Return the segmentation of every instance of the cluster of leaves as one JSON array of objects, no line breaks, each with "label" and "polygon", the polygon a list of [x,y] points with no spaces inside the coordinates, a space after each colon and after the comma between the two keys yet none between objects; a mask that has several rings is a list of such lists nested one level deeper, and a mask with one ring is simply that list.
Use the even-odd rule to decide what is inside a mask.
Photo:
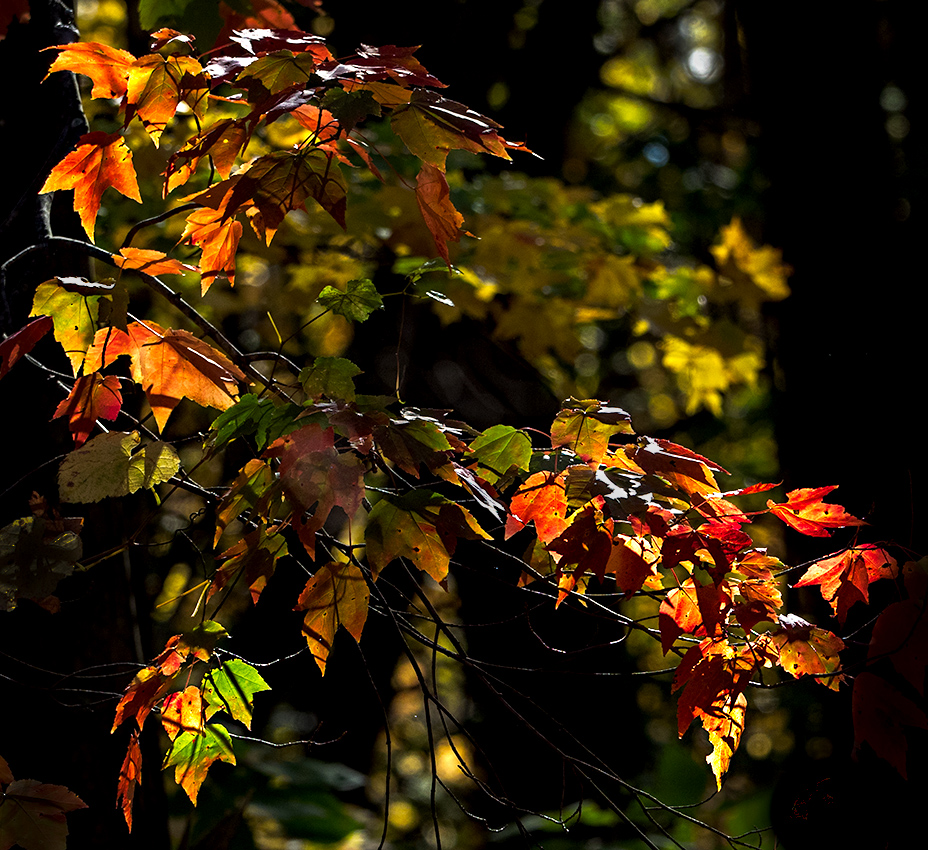
[{"label": "cluster of leaves", "polygon": [[[86,251],[133,274],[184,312],[212,342],[130,313],[125,282],[56,278],[37,288],[30,323],[2,344],[2,375],[52,329],[74,372],[70,391],[52,415],[66,420],[75,444],[57,473],[61,502],[81,505],[146,490],[189,489],[213,505],[215,569],[204,584],[199,627],[170,639],[162,652],[137,674],[117,706],[113,729],[129,723],[130,740],[119,778],[119,802],[131,828],[133,794],[141,776],[140,734],[149,715],[156,711],[169,740],[165,763],[194,804],[212,763],[235,763],[231,734],[216,714],[250,727],[253,697],[269,687],[253,667],[239,658],[221,662],[214,645],[226,634],[215,615],[226,599],[245,588],[256,605],[283,558],[296,560],[310,575],[293,603],[305,641],[323,675],[339,628],[360,641],[381,573],[401,558],[442,586],[459,551],[519,536],[527,539],[516,582],[548,591],[555,607],[568,600],[597,605],[622,624],[659,640],[664,655],[680,658],[674,678],[680,736],[698,719],[713,746],[708,760],[719,787],[742,737],[749,687],[773,667],[837,690],[844,679],[839,636],[785,611],[781,578],[788,568],[753,542],[748,530],[758,517],[771,515],[802,534],[821,538],[865,523],[826,499],[834,487],[793,490],[784,501],[748,511],[737,502],[776,487],[762,483],[725,493],[716,478],[723,468],[681,445],[636,434],[625,411],[594,399],[568,398],[544,435],[497,424],[479,432],[442,411],[421,410],[357,392],[358,366],[342,358],[321,356],[285,381],[268,377],[158,277],[192,268],[159,252],[124,247],[115,255],[89,244]],[[340,226],[345,222],[349,165],[381,175],[360,128],[365,118],[389,115],[394,134],[420,162],[413,197],[442,260],[464,231],[444,173],[450,150],[508,157],[513,149],[492,121],[433,91],[441,86],[405,47],[363,47],[351,57],[335,59],[322,39],[299,31],[239,30],[203,64],[193,57],[191,39],[169,29],[155,33],[152,53],[140,58],[101,44],[61,45],[51,71],[75,71],[92,78],[94,98],[117,99],[126,125],[137,119],[156,146],[176,120],[194,122],[195,132],[169,156],[162,177],[165,196],[195,180],[210,180],[172,209],[186,216],[182,241],[202,250],[197,270],[204,295],[219,277],[235,278],[236,250],[246,224],[268,245],[288,215],[312,200]],[[639,233],[645,216],[654,245],[632,255],[612,255],[589,247],[584,309],[595,309],[601,296],[611,310],[645,280],[681,291],[701,270],[643,269],[644,257],[667,243],[664,211],[611,200],[563,231],[559,251],[583,250],[583,233],[602,229],[604,244]],[[62,519],[37,496],[31,514],[0,531],[0,573],[6,608],[27,597],[53,609],[51,576],[64,576],[80,561],[80,519]],[[53,170],[42,191],[75,190],[75,206],[91,239],[106,188],[140,200],[132,154],[121,133],[93,132]],[[885,547],[857,543],[810,566],[797,585],[818,585],[840,622],[877,579],[896,579],[901,569]],[[170,442],[159,438],[182,399],[219,411],[203,447],[210,458],[234,443],[253,455],[219,491],[203,488]],[[857,678],[858,736],[904,771],[902,733],[880,736],[873,714],[886,687],[895,690],[896,729],[926,722],[912,701],[882,678],[863,673]],[[923,687],[925,659],[893,649],[920,621],[922,568],[910,562],[902,566],[911,597],[874,631],[873,657],[891,654],[897,670],[915,689]],[[736,222],[726,231],[714,254],[722,277],[782,297],[779,257],[754,247]],[[363,322],[383,301],[370,280],[356,280],[317,293],[320,307],[353,322]],[[258,129],[288,116],[304,130],[293,149],[267,152],[235,167]],[[155,428],[133,419],[122,399],[127,387],[143,391]],[[657,627],[622,613],[632,596],[654,600]],[[513,249],[499,262],[519,274],[547,263]],[[531,245],[533,236],[513,240],[503,224],[489,246]],[[463,276],[467,285],[485,286],[477,259]],[[692,386],[693,397],[713,407],[716,389]],[[207,123],[215,103],[240,112]],[[107,431],[101,422],[134,422],[133,430]],[[532,312],[536,303],[528,295],[515,311]],[[604,598],[589,596],[591,586],[609,590]],[[679,367],[695,381],[699,365]],[[541,288],[556,285],[541,273]]]}]

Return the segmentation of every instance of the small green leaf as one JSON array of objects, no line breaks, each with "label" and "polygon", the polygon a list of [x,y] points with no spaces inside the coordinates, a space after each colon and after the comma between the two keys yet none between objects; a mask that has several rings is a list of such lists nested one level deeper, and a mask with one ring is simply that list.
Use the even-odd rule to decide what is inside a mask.
[{"label": "small green leaf", "polygon": [[345,292],[330,286],[326,286],[319,295],[317,301],[324,307],[353,321],[361,322],[366,320],[374,310],[383,308],[383,301],[370,279],[348,281]]},{"label": "small green leaf", "polygon": [[275,440],[300,426],[295,420],[304,411],[300,406],[293,404],[277,405],[272,400],[249,393],[242,396],[238,402],[218,416],[212,423],[212,433],[207,445],[215,449],[221,448],[236,438],[254,435],[258,449],[262,450]]},{"label": "small green leaf", "polygon": [[324,396],[330,399],[340,399],[351,402],[355,401],[356,393],[353,378],[363,372],[349,360],[337,357],[317,357],[312,366],[304,368],[300,373],[299,379],[307,395],[314,399]]},{"label": "small green leaf", "polygon": [[233,659],[222,664],[220,669],[209,672],[206,677],[207,683],[203,690],[203,697],[206,703],[206,719],[210,718],[219,711],[225,711],[234,719],[242,723],[249,729],[251,728],[254,694],[271,689],[254,667],[239,659]]},{"label": "small green leaf", "polygon": [[470,447],[479,465],[479,473],[489,484],[494,484],[506,477],[513,468],[524,471],[528,471],[532,455],[531,441],[525,433],[510,426],[496,425],[489,428],[471,442]]}]

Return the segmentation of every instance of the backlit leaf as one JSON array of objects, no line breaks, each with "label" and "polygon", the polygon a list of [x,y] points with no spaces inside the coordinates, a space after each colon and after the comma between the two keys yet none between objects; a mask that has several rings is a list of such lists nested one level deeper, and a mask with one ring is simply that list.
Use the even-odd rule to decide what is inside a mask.
[{"label": "backlit leaf", "polygon": [[236,761],[230,736],[225,728],[217,724],[208,724],[199,732],[183,732],[173,742],[166,756],[163,769],[174,767],[174,779],[184,790],[192,803],[196,805],[198,793],[211,766],[218,761],[225,762],[234,765]]},{"label": "backlit leaf", "polygon": [[76,448],[83,445],[96,425],[97,419],[113,420],[118,416],[122,403],[119,378],[113,375],[103,376],[97,371],[77,379],[68,397],[59,404],[52,418],[67,417],[69,429],[73,436]]},{"label": "backlit leaf", "polygon": [[81,447],[66,456],[59,469],[58,482],[62,501],[74,503],[100,501],[105,498],[124,496],[144,488],[149,489],[173,477],[180,468],[179,456],[171,445],[163,442],[153,442],[139,449],[140,439],[138,432],[111,432],[98,435]]},{"label": "backlit leaf", "polygon": [[509,517],[506,524],[505,535],[507,539],[534,520],[539,539],[548,544],[566,528],[567,499],[562,477],[546,471],[532,474],[519,488],[511,500]]},{"label": "backlit leaf", "polygon": [[367,617],[369,601],[369,590],[365,579],[359,568],[353,564],[331,562],[321,566],[306,584],[295,607],[299,611],[306,611],[303,622],[302,630],[313,656],[323,675],[326,671],[327,660],[338,628],[343,627],[355,640],[359,641]]},{"label": "backlit leaf", "polygon": [[199,733],[203,727],[203,708],[201,691],[199,687],[192,685],[180,691],[170,694],[164,701],[161,711],[161,719],[162,725],[169,738],[173,741],[181,732],[188,732]]},{"label": "backlit leaf", "polygon": [[194,211],[187,216],[185,228],[180,241],[199,247],[202,252],[200,262],[201,286],[201,295],[205,295],[217,276],[224,275],[228,280],[230,285],[234,285],[235,271],[235,254],[243,232],[242,224],[234,218],[224,218],[219,211],[208,208],[203,208]]},{"label": "backlit leaf", "polygon": [[464,218],[451,202],[449,187],[443,171],[424,161],[419,172],[416,185],[416,198],[423,218],[432,236],[439,255],[450,265],[450,260],[447,242],[459,242],[463,231]]},{"label": "backlit leaf", "polygon": [[232,659],[223,663],[219,669],[209,671],[206,676],[202,693],[206,704],[205,715],[208,720],[218,711],[224,711],[247,728],[251,728],[254,694],[271,689],[255,668],[240,659]]},{"label": "backlit leaf", "polygon": [[366,320],[373,311],[383,307],[383,300],[371,281],[366,279],[348,281],[344,291],[328,286],[323,289],[317,299],[322,306],[353,321],[362,322]]},{"label": "backlit leaf", "polygon": [[41,316],[26,325],[11,335],[0,344],[0,379],[5,376],[16,362],[22,357],[29,353],[38,342],[53,326],[53,319],[49,316]]},{"label": "backlit leaf", "polygon": [[117,805],[123,812],[128,828],[132,830],[132,807],[136,785],[141,782],[141,769],[142,757],[139,740],[139,729],[134,729],[131,734],[130,741],[120,771],[117,788]]},{"label": "backlit leaf", "polygon": [[119,99],[126,93],[129,68],[136,61],[136,57],[127,52],[104,44],[91,42],[56,45],[52,49],[60,51],[49,69],[49,74],[58,71],[70,71],[85,75],[93,81],[92,97]]},{"label": "backlit leaf", "polygon": [[844,642],[830,631],[816,627],[794,614],[779,616],[780,629],[769,633],[770,646],[777,651],[780,666],[794,677],[799,678],[806,675],[816,675],[820,683],[837,692],[845,677],[837,672],[840,667],[839,652],[844,649]]},{"label": "backlit leaf", "polygon": [[156,147],[167,124],[173,117],[181,101],[186,101],[198,118],[202,119],[206,111],[208,82],[199,63],[193,57],[180,55],[166,56],[156,53],[135,60],[129,69],[127,96],[128,103],[135,110]]},{"label": "backlit leaf", "polygon": [[113,255],[113,259],[117,266],[123,269],[133,269],[142,271],[153,276],[165,274],[182,274],[186,271],[197,271],[196,267],[171,258],[159,251],[127,247],[123,247],[118,255]]},{"label": "backlit leaf", "polygon": [[406,557],[440,584],[447,577],[450,555],[437,528],[437,511],[430,512],[429,508],[439,506],[446,500],[427,491],[414,491],[407,496],[395,499],[383,498],[375,504],[368,518],[365,530],[366,554],[375,577],[395,558]]},{"label": "backlit leaf", "polygon": [[95,222],[103,194],[107,188],[112,187],[127,197],[141,203],[137,177],[133,164],[132,155],[121,135],[92,132],[81,137],[77,148],[56,165],[39,191],[45,193],[61,190],[74,189],[75,193],[74,208],[79,212],[82,225],[93,242]]},{"label": "backlit leaf", "polygon": [[565,403],[553,423],[551,433],[552,447],[567,446],[585,461],[597,464],[601,463],[607,451],[609,439],[616,434],[633,434],[629,414],[618,408],[606,406],[596,400],[578,400],[572,398]]},{"label": "backlit leaf", "polygon": [[479,475],[489,483],[495,485],[501,480],[507,478],[513,470],[528,471],[532,453],[531,441],[526,433],[507,425],[494,425],[487,429],[470,443],[471,457],[476,458]]},{"label": "backlit leaf", "polygon": [[56,339],[62,346],[71,363],[74,374],[78,374],[84,361],[86,352],[94,337],[99,311],[100,295],[87,296],[71,291],[57,279],[39,284],[36,290],[30,315],[35,316],[47,315],[51,317],[54,323],[54,334]]},{"label": "backlit leaf", "polygon": [[823,502],[826,495],[838,487],[833,485],[819,488],[807,488],[794,490],[787,493],[787,503],[775,504],[771,499],[767,502],[770,512],[798,531],[809,536],[824,537],[831,536],[832,529],[867,525],[864,521],[848,514],[842,506]]}]

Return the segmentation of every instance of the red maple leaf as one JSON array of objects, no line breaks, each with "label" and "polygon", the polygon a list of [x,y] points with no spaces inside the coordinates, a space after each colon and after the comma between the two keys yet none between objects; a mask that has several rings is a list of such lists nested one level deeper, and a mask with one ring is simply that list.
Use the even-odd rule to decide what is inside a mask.
[{"label": "red maple leaf", "polygon": [[819,585],[823,598],[828,601],[840,622],[844,623],[848,610],[858,601],[869,602],[868,590],[869,584],[881,578],[894,578],[898,573],[897,562],[884,550],[869,543],[858,547],[852,547],[837,555],[820,560],[812,565],[793,587]]},{"label": "red maple leaf", "polygon": [[823,503],[823,498],[838,486],[832,485],[827,487],[797,489],[787,493],[787,503],[777,504],[768,499],[767,505],[771,512],[797,531],[809,536],[824,537],[831,536],[831,529],[866,525],[864,521],[847,513],[841,505]]}]

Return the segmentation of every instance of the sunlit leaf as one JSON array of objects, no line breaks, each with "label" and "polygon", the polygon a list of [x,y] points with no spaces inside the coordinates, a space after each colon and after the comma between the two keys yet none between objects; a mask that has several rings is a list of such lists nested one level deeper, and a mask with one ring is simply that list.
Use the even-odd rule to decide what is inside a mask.
[{"label": "sunlit leaf", "polygon": [[196,805],[198,793],[211,766],[218,761],[225,762],[234,765],[236,761],[230,736],[225,728],[217,724],[208,724],[199,732],[183,732],[173,742],[167,754],[163,768],[174,767],[174,779],[184,790],[192,803]]}]

